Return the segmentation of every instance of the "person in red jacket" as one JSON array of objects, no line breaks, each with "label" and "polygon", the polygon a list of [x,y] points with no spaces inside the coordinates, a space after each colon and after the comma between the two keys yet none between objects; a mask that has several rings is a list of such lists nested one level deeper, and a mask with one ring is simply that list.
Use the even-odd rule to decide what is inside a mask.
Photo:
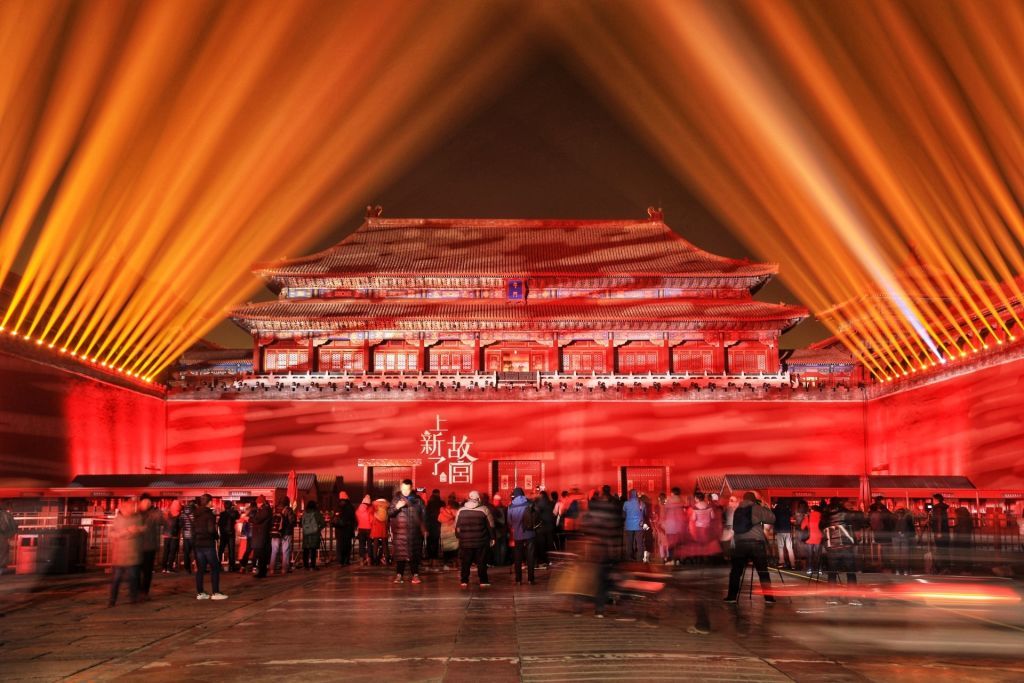
[{"label": "person in red jacket", "polygon": [[822,513],[822,507],[819,505],[814,505],[811,509],[808,515],[805,516],[801,524],[801,528],[808,530],[808,537],[805,543],[807,547],[807,552],[808,566],[806,572],[808,576],[820,571],[820,566],[822,533],[820,528]]},{"label": "person in red jacket", "polygon": [[370,536],[371,542],[371,565],[391,565],[391,556],[388,542],[389,524],[389,504],[387,500],[380,498],[373,501],[373,513]]},{"label": "person in red jacket", "polygon": [[361,503],[356,509],[357,535],[361,564],[366,565],[370,564],[369,550],[373,516],[373,508],[371,502],[371,496],[367,494],[363,498]]}]

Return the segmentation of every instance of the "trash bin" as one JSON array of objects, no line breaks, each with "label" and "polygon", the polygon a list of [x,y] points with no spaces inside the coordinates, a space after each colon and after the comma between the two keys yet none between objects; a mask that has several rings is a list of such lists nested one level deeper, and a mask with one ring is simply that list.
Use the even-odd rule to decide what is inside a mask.
[{"label": "trash bin", "polygon": [[18,534],[16,542],[16,548],[15,569],[17,574],[29,574],[36,573],[37,569],[37,564],[38,546],[39,538],[38,534]]},{"label": "trash bin", "polygon": [[84,571],[87,548],[87,534],[85,530],[79,527],[61,527],[63,528],[45,530],[39,534],[37,561],[37,572],[45,574],[62,574],[78,571]]}]

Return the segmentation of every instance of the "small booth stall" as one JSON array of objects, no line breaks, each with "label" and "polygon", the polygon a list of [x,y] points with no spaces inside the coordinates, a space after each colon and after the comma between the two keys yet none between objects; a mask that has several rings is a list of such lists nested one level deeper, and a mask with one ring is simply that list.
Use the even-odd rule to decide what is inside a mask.
[{"label": "small booth stall", "polygon": [[968,478],[960,476],[920,476],[872,475],[869,479],[871,497],[881,496],[892,510],[902,506],[916,515],[925,515],[927,504],[931,502],[935,494],[941,494],[951,509],[964,505],[975,509],[977,502],[977,489]]},{"label": "small booth stall", "polygon": [[764,503],[770,506],[781,500],[804,500],[812,505],[832,497],[859,498],[861,494],[861,478],[857,475],[746,474],[726,474],[722,479],[721,488],[718,492],[723,500],[734,494],[740,497],[745,491],[754,491]]}]

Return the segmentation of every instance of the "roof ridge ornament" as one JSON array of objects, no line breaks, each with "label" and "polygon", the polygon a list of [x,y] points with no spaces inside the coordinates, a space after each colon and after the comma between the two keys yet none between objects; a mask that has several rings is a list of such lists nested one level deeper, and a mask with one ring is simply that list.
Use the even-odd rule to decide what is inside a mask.
[{"label": "roof ridge ornament", "polygon": [[657,207],[649,206],[647,209],[647,213],[650,219],[656,221],[664,221],[664,212],[661,207]]},{"label": "roof ridge ornament", "polygon": [[366,210],[366,218],[371,218],[382,217],[383,209],[381,205],[367,205]]}]

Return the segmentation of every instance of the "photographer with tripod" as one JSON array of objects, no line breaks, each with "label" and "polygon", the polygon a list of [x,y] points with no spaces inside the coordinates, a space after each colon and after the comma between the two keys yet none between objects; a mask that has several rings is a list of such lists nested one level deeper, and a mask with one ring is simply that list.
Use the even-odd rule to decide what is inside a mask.
[{"label": "photographer with tripod", "polygon": [[[838,585],[840,571],[846,571],[848,588],[857,585],[856,548],[856,537],[863,515],[853,509],[851,501],[833,497],[822,518],[822,532],[829,586]],[[840,604],[840,595],[834,594],[827,599],[827,604],[832,605]],[[862,606],[861,601],[854,596],[847,601],[850,606]]]},{"label": "photographer with tripod", "polygon": [[764,525],[775,523],[775,517],[771,510],[761,504],[754,492],[747,491],[733,514],[732,526],[735,546],[732,552],[728,591],[725,602],[736,603],[742,577],[748,563],[752,561],[760,581],[766,604],[772,604],[776,601],[771,593],[771,580],[768,572],[766,540]]}]

